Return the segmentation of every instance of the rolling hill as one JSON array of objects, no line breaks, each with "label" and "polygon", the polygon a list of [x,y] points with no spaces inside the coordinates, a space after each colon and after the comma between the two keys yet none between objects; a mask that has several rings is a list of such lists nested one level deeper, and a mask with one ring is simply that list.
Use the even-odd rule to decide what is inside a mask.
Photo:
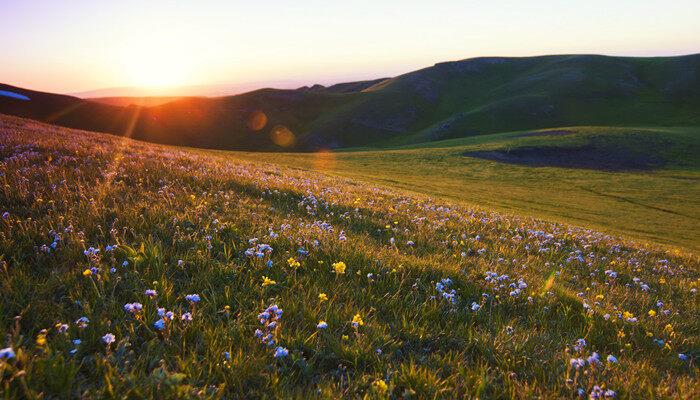
[{"label": "rolling hill", "polygon": [[[186,98],[151,106],[114,106],[68,96],[48,94],[2,85],[0,89],[30,97],[28,102],[0,95],[0,112],[64,126],[130,136],[152,142],[208,148],[254,150],[308,150],[357,146],[379,146],[418,143],[507,131],[581,125],[632,126],[700,126],[700,54],[686,56],[645,58],[589,55],[565,55],[516,58],[498,57],[478,58],[443,63],[388,79],[340,84],[328,87],[318,85],[292,90],[263,89],[239,95],[213,98]],[[251,118],[257,118],[264,113],[264,126],[260,126],[260,119],[251,127]],[[278,140],[281,131],[286,140]]]}]

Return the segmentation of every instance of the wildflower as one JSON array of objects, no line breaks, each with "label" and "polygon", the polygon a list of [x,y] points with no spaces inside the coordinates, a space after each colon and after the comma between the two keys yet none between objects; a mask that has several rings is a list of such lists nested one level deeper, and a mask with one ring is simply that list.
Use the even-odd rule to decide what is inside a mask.
[{"label": "wildflower", "polygon": [[595,365],[600,364],[600,360],[599,355],[597,352],[593,352],[592,355],[587,358],[587,362],[591,365]]},{"label": "wildflower", "polygon": [[166,311],[164,307],[163,309],[162,307],[157,309],[157,314],[159,317],[163,317],[164,316]]},{"label": "wildflower", "polygon": [[151,298],[155,298],[157,295],[157,291],[153,289],[147,289],[144,294]]},{"label": "wildflower", "polygon": [[143,306],[141,303],[140,303],[134,302],[136,303],[126,303],[123,308],[127,312],[132,314],[136,314],[142,310]]},{"label": "wildflower", "polygon": [[84,317],[81,317],[75,322],[78,327],[78,328],[83,329],[87,327],[89,323],[90,322],[88,318],[83,316]]},{"label": "wildflower", "polygon": [[165,328],[165,321],[162,317],[161,319],[157,320],[153,325],[155,329],[160,330],[164,330]]},{"label": "wildflower", "polygon": [[321,303],[328,300],[328,296],[324,293],[320,293],[318,296],[319,300]]},{"label": "wildflower", "polygon": [[36,344],[39,346],[43,346],[46,345],[47,342],[46,337],[46,330],[42,330],[37,336],[36,340]]},{"label": "wildflower", "polygon": [[354,326],[353,327],[357,329],[359,326],[363,326],[364,324],[364,322],[361,317],[359,313],[357,313],[353,318],[352,322],[350,323]]},{"label": "wildflower", "polygon": [[618,361],[618,360],[615,356],[611,355],[608,355],[607,357],[607,361],[610,363],[617,363]]},{"label": "wildflower", "polygon": [[197,294],[190,294],[185,296],[185,299],[191,303],[195,303],[193,304],[199,303],[201,299],[199,295]]},{"label": "wildflower", "polygon": [[262,283],[262,287],[264,287],[276,284],[276,281],[273,280],[265,276],[262,277],[263,282]]},{"label": "wildflower", "polygon": [[287,356],[288,356],[289,352],[288,349],[285,348],[280,346],[276,348],[274,355],[275,358],[283,358]]},{"label": "wildflower", "polygon": [[180,260],[177,261],[178,268],[179,267],[183,267],[184,265],[184,261],[180,259]]},{"label": "wildflower", "polygon": [[10,215],[9,212],[5,212],[2,214],[2,218],[5,219],[9,218]]},{"label": "wildflower", "polygon": [[678,356],[678,358],[682,361],[687,361],[689,360],[689,356],[683,353],[679,353]]},{"label": "wildflower", "polygon": [[228,351],[224,351],[223,354],[224,358],[226,361],[230,361],[231,360],[231,356],[229,352]]},{"label": "wildflower", "polygon": [[578,370],[579,369],[583,368],[585,365],[586,361],[581,358],[571,358],[570,361],[571,366]]},{"label": "wildflower", "polygon": [[11,347],[7,347],[7,348],[0,349],[0,359],[11,359],[15,358],[16,355],[14,351]]},{"label": "wildflower", "polygon": [[577,351],[582,351],[583,349],[587,344],[587,342],[582,338],[581,338],[577,340],[575,345],[574,346],[574,350]]},{"label": "wildflower", "polygon": [[102,342],[108,346],[112,344],[115,340],[115,336],[111,333],[108,333],[103,336],[102,337]]},{"label": "wildflower", "polygon": [[190,312],[186,312],[181,316],[181,320],[187,322],[189,322],[193,320],[192,314]]},{"label": "wildflower", "polygon": [[88,277],[92,275],[92,271],[89,269],[85,269],[82,274],[83,276]]},{"label": "wildflower", "polygon": [[345,274],[346,266],[347,265],[343,262],[341,261],[332,264],[333,272],[334,272],[338,275],[343,274]]},{"label": "wildflower", "polygon": [[57,323],[55,326],[59,333],[66,333],[69,327],[67,324],[65,324]]},{"label": "wildflower", "polygon": [[325,329],[329,326],[328,325],[325,321],[321,320],[317,325],[317,328],[320,329]]},{"label": "wildflower", "polygon": [[471,310],[474,311],[478,311],[481,307],[478,303],[474,302],[471,305]]},{"label": "wildflower", "polygon": [[373,389],[380,394],[384,394],[388,391],[388,387],[385,381],[381,379],[376,379],[372,384]]}]

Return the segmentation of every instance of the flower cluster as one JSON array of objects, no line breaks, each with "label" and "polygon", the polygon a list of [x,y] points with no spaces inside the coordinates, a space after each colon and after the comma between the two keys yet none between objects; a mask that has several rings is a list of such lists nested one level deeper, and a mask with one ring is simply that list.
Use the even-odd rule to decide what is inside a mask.
[{"label": "flower cluster", "polygon": [[271,305],[265,309],[262,313],[258,314],[258,320],[262,326],[262,329],[256,329],[255,335],[262,343],[271,348],[275,346],[277,342],[277,334],[280,328],[280,322],[283,312],[283,310],[276,305]]}]

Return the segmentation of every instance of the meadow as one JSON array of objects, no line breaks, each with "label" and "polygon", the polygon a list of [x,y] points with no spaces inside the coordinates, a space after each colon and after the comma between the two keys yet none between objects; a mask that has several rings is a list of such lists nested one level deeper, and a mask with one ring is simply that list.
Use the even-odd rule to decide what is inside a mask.
[{"label": "meadow", "polygon": [[[608,226],[672,245],[653,244],[563,223],[514,215],[523,202],[541,205],[542,215],[602,225],[607,216],[594,217],[591,205],[605,196],[585,195],[584,184],[571,184],[574,172],[562,171],[538,194],[517,189],[547,171],[463,157],[472,145],[368,152],[279,155],[196,150],[143,143],[120,137],[56,127],[0,115],[0,337],[0,388],[5,398],[629,398],[697,398],[700,353],[699,306],[700,265],[691,217],[697,217],[697,187],[678,183],[696,178],[692,155],[655,173],[615,174],[629,191],[638,186],[644,204],[655,206],[654,190],[673,189],[683,199],[663,206],[676,214],[648,208],[650,222],[633,221],[632,212],[610,219]],[[609,173],[592,170],[579,178],[604,188]],[[548,136],[529,136],[517,140],[546,141]],[[667,151],[683,155],[688,146],[672,147]],[[448,178],[464,174],[468,186]],[[611,199],[609,214],[623,213]],[[479,208],[465,204],[466,190]],[[564,195],[575,200],[572,206],[564,206]],[[409,171],[416,180],[409,183],[402,176]],[[488,210],[498,202],[505,213]]]},{"label": "meadow", "polygon": [[[277,153],[265,155],[265,160],[289,167],[319,171],[434,197],[507,214],[535,216],[549,220],[583,226],[641,241],[684,248],[697,253],[700,248],[700,152],[700,129],[691,127],[671,128],[567,127],[484,135],[400,147],[390,142],[375,148],[358,148],[332,152],[296,153]],[[505,155],[518,149],[534,149],[539,151],[550,148],[564,153],[565,169],[555,163],[563,160],[529,158],[517,163],[500,162],[466,155],[481,152],[501,151]],[[261,158],[259,153],[237,152],[237,157],[253,160]],[[571,149],[581,149],[585,151],[571,153]]]}]

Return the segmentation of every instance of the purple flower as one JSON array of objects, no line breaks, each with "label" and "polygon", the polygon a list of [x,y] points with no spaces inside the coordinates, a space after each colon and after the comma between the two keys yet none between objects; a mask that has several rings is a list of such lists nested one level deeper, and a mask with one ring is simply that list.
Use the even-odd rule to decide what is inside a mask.
[{"label": "purple flower", "polygon": [[115,341],[115,336],[111,333],[106,333],[102,338],[102,342],[107,345],[109,346],[110,345]]}]

